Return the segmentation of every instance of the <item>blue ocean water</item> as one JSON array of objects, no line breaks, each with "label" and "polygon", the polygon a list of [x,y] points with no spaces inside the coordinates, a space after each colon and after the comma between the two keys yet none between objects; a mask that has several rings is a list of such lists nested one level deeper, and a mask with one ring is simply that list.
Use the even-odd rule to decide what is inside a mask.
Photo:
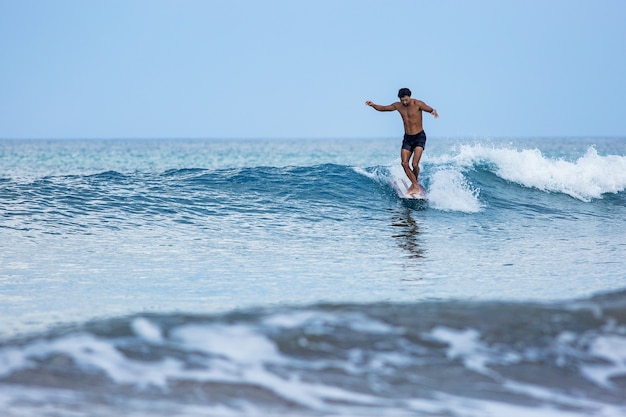
[{"label": "blue ocean water", "polygon": [[458,416],[626,416],[626,138],[477,139],[431,138],[423,155],[421,180],[430,194],[428,203],[399,200],[389,183],[401,176],[398,140],[0,140],[0,406],[5,416],[402,416],[407,415]]}]

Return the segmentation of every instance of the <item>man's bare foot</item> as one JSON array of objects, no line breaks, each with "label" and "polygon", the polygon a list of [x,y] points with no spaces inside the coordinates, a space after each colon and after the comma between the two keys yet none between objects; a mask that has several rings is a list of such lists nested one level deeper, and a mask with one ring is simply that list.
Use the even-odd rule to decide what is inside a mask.
[{"label": "man's bare foot", "polygon": [[419,186],[411,185],[408,190],[407,193],[407,194],[411,195],[420,194],[421,190],[420,190]]}]

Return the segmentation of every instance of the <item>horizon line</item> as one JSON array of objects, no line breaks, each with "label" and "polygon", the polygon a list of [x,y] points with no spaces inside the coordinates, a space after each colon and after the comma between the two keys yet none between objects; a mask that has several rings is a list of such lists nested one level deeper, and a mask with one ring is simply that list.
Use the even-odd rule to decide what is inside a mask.
[{"label": "horizon line", "polygon": [[[389,140],[396,139],[397,134],[393,136],[382,136],[360,137],[356,136],[334,137],[329,136],[321,137],[285,137],[281,136],[273,137],[229,137],[207,136],[194,136],[186,137],[182,136],[170,137],[125,137],[121,136],[117,137],[0,137],[0,141],[37,140],[45,141],[46,140],[66,140],[70,141],[77,140],[116,140],[120,141],[129,140],[206,140],[244,141],[249,140]],[[531,136],[521,135],[467,135],[463,136],[457,135],[435,135],[429,136],[429,139],[469,139],[476,140],[483,139],[502,140],[525,139],[626,139],[626,134],[621,135],[535,135]]]}]

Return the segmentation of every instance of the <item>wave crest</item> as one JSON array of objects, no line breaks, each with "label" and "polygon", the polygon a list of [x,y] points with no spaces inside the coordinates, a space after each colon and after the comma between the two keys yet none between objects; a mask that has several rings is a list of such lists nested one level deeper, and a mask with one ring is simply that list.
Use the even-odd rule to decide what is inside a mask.
[{"label": "wave crest", "polygon": [[478,144],[460,146],[457,155],[445,155],[432,160],[437,165],[455,165],[466,169],[472,167],[484,168],[505,180],[519,184],[526,187],[548,192],[562,193],[583,201],[601,198],[603,194],[623,192],[626,188],[626,156],[612,155],[599,155],[594,146],[589,147],[584,155],[575,160],[547,156],[538,149],[521,149],[501,148]]}]

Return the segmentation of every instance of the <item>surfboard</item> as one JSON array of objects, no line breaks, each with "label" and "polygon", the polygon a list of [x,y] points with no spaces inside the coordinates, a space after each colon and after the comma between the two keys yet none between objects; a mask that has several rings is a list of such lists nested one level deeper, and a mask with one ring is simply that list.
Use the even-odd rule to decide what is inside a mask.
[{"label": "surfboard", "polygon": [[404,200],[419,200],[426,201],[428,198],[426,189],[419,183],[420,193],[418,194],[407,194],[408,189],[410,185],[409,181],[404,179],[394,179],[391,184],[393,189],[394,189],[399,197]]}]

